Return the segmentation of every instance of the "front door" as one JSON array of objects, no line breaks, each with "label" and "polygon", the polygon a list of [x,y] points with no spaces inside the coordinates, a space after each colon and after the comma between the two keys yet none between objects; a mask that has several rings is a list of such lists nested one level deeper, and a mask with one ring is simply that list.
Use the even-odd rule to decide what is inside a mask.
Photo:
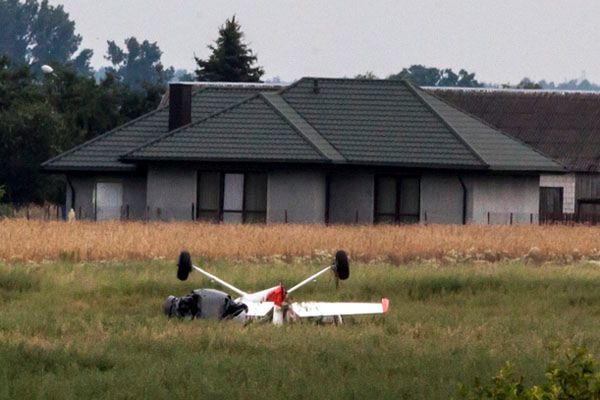
[{"label": "front door", "polygon": [[96,185],[96,220],[117,220],[121,218],[121,212],[123,192],[122,183],[118,182],[98,182]]}]

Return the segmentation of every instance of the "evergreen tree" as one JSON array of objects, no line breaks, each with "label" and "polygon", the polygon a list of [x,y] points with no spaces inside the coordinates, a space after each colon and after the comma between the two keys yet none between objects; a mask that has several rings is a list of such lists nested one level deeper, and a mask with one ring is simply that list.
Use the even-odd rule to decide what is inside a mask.
[{"label": "evergreen tree", "polygon": [[234,16],[230,19],[226,20],[225,24],[219,29],[219,38],[215,41],[215,45],[209,45],[208,48],[213,52],[206,61],[196,57],[195,59],[199,68],[195,70],[196,76],[198,81],[216,81],[239,82],[260,82],[260,78],[264,73],[263,67],[253,65],[257,62],[257,58],[242,40],[244,35]]}]

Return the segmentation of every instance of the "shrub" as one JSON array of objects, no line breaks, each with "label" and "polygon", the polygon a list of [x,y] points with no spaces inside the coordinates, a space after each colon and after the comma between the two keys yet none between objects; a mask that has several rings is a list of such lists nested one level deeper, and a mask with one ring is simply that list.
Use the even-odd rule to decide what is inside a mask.
[{"label": "shrub", "polygon": [[579,349],[572,355],[567,354],[562,362],[554,360],[549,363],[545,376],[546,381],[539,385],[535,385],[528,388],[524,386],[524,376],[517,377],[511,364],[507,363],[496,376],[492,378],[490,384],[482,385],[480,379],[476,377],[474,386],[470,388],[463,384],[460,385],[459,392],[462,398],[471,400],[480,399],[519,400],[555,400],[572,399],[585,400],[600,399],[600,369],[596,360],[584,349]]}]

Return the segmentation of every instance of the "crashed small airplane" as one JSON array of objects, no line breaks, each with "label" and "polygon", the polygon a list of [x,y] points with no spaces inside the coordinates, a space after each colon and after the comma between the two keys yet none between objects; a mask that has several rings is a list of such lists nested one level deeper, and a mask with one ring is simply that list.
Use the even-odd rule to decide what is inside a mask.
[{"label": "crashed small airplane", "polygon": [[179,258],[177,276],[179,280],[186,281],[192,269],[240,296],[234,300],[227,293],[212,289],[198,289],[186,296],[179,298],[172,296],[167,297],[163,305],[164,313],[170,317],[193,318],[233,319],[245,323],[252,321],[269,321],[276,325],[308,318],[312,318],[318,321],[339,324],[343,323],[342,316],[385,314],[389,308],[389,300],[384,298],[378,303],[342,302],[294,302],[290,301],[289,295],[329,271],[333,271],[336,281],[336,287],[339,280],[347,280],[350,274],[348,257],[345,251],[339,250],[335,256],[334,261],[331,265],[312,275],[289,289],[285,288],[282,284],[254,293],[245,292],[212,274],[193,264],[190,253],[186,251],[181,252]]}]

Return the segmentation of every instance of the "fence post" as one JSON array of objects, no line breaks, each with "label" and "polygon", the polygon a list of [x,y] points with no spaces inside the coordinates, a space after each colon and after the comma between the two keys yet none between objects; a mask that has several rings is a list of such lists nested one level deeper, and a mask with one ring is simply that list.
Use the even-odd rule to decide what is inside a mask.
[{"label": "fence post", "polygon": [[490,213],[488,210],[487,215],[487,224],[490,225]]},{"label": "fence post", "polygon": [[510,225],[514,224],[513,223],[513,214],[511,211],[510,216]]},{"label": "fence post", "polygon": [[162,220],[162,211],[160,207],[158,207],[156,211],[156,214],[157,218],[159,221]]},{"label": "fence post", "polygon": [[424,224],[427,225],[428,221],[427,211],[424,211]]},{"label": "fence post", "polygon": [[286,208],[284,211],[284,220],[287,225],[288,222],[288,213]]},{"label": "fence post", "polygon": [[533,222],[533,213],[530,213],[530,223],[532,226]]},{"label": "fence post", "polygon": [[192,203],[191,206],[191,218],[192,216],[191,220],[194,221],[195,221],[195,203]]}]

